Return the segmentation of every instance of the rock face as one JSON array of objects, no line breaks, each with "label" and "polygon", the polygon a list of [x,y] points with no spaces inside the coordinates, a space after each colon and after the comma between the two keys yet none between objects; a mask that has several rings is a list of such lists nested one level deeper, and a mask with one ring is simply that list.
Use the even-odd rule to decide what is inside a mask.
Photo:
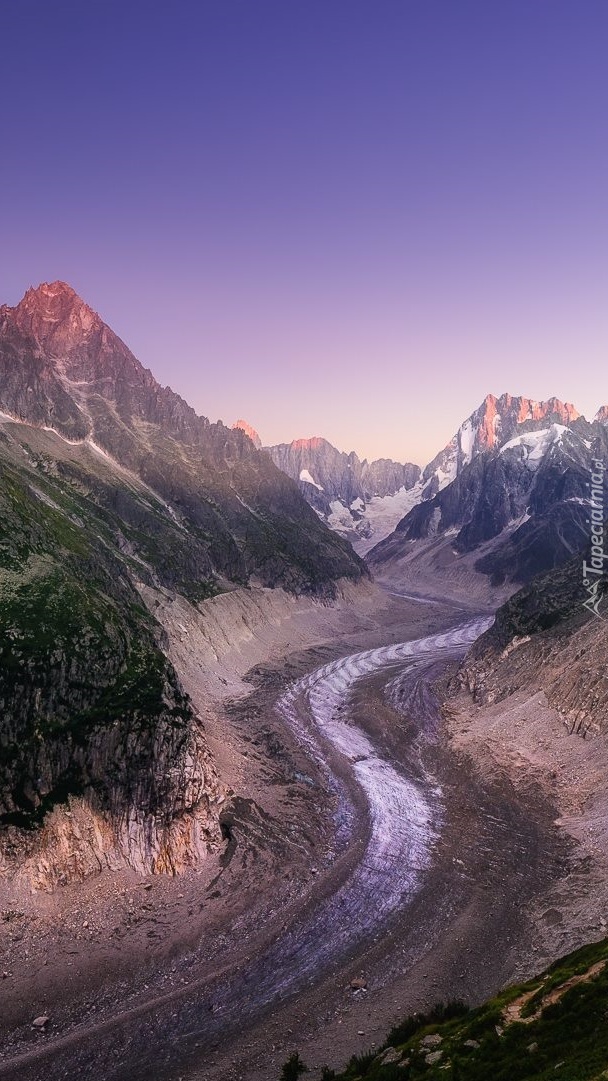
[{"label": "rock face", "polygon": [[239,419],[234,423],[233,428],[234,429],[242,430],[250,439],[256,448],[257,450],[262,449],[262,442],[260,437],[256,430],[243,419]]},{"label": "rock face", "polygon": [[[428,537],[444,538],[456,553],[476,552],[483,544],[492,548],[477,561],[476,568],[489,576],[494,584],[529,581],[536,573],[558,566],[584,547],[589,537],[589,486],[597,460],[608,461],[608,429],[598,421],[590,424],[577,414],[575,409],[554,399],[542,404],[505,395],[497,400],[490,396],[459,430],[446,451],[424,470],[420,502],[398,523],[395,532],[369,553],[371,567],[386,569],[416,541]],[[605,506],[608,498],[608,487],[603,481]]]},{"label": "rock face", "polygon": [[[388,459],[379,459],[369,463],[365,458],[362,462],[354,452],[346,453],[339,451],[325,439],[314,437],[266,448],[266,452],[280,469],[298,483],[303,494],[312,507],[335,530],[350,539],[356,546],[359,539],[371,537],[375,527],[374,514],[370,512],[370,504],[375,500],[377,510],[379,501],[413,489],[420,476],[420,468],[412,463],[401,464]],[[399,519],[398,509],[394,521]]]},{"label": "rock face", "polygon": [[490,393],[476,411],[463,423],[447,445],[425,468],[422,475],[423,489],[423,498],[430,498],[457,477],[464,467],[471,463],[476,456],[486,451],[501,447],[517,434],[525,431],[548,427],[553,424],[569,425],[580,416],[573,405],[552,398],[545,402],[539,402],[523,397],[514,397],[504,393],[499,399]]},{"label": "rock face", "polygon": [[107,866],[173,873],[197,864],[220,841],[219,806],[222,795],[201,722],[167,657],[164,632],[142,597],[180,594],[194,604],[250,579],[323,598],[334,595],[337,578],[359,579],[366,570],[348,546],[322,524],[297,489],[245,435],[200,417],[170,389],[161,387],[105,324],[68,286],[57,283],[30,290],[16,308],[0,308],[0,873],[25,876],[34,887],[49,888]]},{"label": "rock face", "polygon": [[340,499],[347,507],[356,499],[367,501],[374,497],[392,495],[401,487],[412,488],[420,474],[419,467],[410,463],[401,464],[388,459],[379,459],[369,463],[365,458],[362,462],[354,452],[345,453],[338,450],[325,439],[318,437],[299,439],[291,443],[264,448],[281,470],[300,482],[303,492],[312,495],[310,488],[318,492],[320,504],[327,505],[332,499]]},{"label": "rock face", "polygon": [[[152,568],[135,558],[135,549],[127,542],[128,522],[101,500],[104,491],[133,516],[139,508],[141,523],[152,522],[161,505],[151,506],[149,491],[126,487],[120,475],[114,475],[115,489],[110,488],[111,469],[103,460],[105,486],[96,474],[94,454],[87,473],[84,459],[77,470],[50,455],[66,446],[56,435],[9,423],[0,432],[0,677],[0,872],[27,879],[35,888],[50,888],[106,867],[128,866],[141,871],[174,873],[197,863],[221,840],[216,805],[221,789],[207,749],[203,728],[162,649],[162,629],[143,607],[136,583],[155,577]],[[168,546],[171,527],[167,524],[165,539]],[[75,456],[82,448],[69,448]]]},{"label": "rock face", "polygon": [[[605,618],[597,618],[583,606],[586,595],[582,582],[582,554],[561,567],[536,578],[507,601],[497,612],[495,623],[472,647],[454,682],[454,689],[465,686],[478,704],[485,705],[503,701],[523,689],[529,697],[537,690],[543,691],[550,706],[557,710],[571,734],[589,737],[608,732],[608,682],[606,678],[605,660],[608,650],[608,623]],[[608,579],[599,578],[599,614],[608,609]]]},{"label": "rock face", "polygon": [[163,388],[101,319],[67,285],[58,282],[29,290],[18,306],[0,308],[0,409],[23,422],[51,428],[70,441],[91,441],[144,481],[171,506],[193,538],[200,577],[211,581],[219,575],[244,584],[253,573],[269,586],[280,584],[295,590],[332,593],[334,580],[341,577],[359,578],[365,569],[345,544],[320,523],[294,485],[263,456],[240,430],[231,430],[200,417],[170,388]]}]

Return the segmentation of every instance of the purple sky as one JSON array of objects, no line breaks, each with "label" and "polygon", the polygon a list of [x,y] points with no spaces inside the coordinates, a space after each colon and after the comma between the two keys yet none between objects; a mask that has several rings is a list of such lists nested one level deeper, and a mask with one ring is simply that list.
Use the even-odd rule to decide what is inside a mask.
[{"label": "purple sky", "polygon": [[15,304],[30,283],[66,279],[112,325],[145,364],[211,419],[247,418],[268,443],[317,434],[363,455],[427,461],[488,392],[569,399],[587,416],[608,399],[608,6],[604,0],[288,0],[216,0],[158,5],[110,0],[19,0],[2,10],[0,300]]}]

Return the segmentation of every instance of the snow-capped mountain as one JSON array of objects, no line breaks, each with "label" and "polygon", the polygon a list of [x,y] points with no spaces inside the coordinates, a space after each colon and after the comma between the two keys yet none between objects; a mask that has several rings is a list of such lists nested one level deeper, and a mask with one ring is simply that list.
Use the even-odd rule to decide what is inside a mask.
[{"label": "snow-capped mountain", "polygon": [[551,398],[545,402],[539,402],[523,397],[513,397],[506,393],[497,398],[493,394],[488,394],[477,410],[466,419],[447,445],[424,469],[422,475],[423,498],[430,498],[447,485],[454,481],[463,468],[478,454],[502,445],[518,432],[558,423],[567,426],[580,415],[573,405]]},{"label": "snow-capped mountain", "polygon": [[[336,531],[349,539],[359,554],[364,555],[391,533],[400,521],[418,505],[427,503],[456,480],[461,473],[479,455],[507,446],[511,440],[535,431],[552,432],[556,424],[566,428],[580,417],[572,403],[564,403],[554,397],[542,402],[505,393],[499,397],[489,394],[475,411],[464,421],[450,441],[423,470],[409,462],[404,465],[385,459],[369,462],[360,460],[354,452],[342,453],[324,438],[299,439],[290,443],[265,448],[278,467],[299,483],[301,491],[320,516]],[[551,437],[545,434],[538,443],[530,442],[530,464],[540,460],[547,451]],[[237,421],[238,425],[256,442],[260,436],[244,421]],[[608,418],[608,407],[600,411],[596,419]]]},{"label": "snow-capped mountain", "polygon": [[279,468],[298,483],[304,496],[322,518],[337,532],[349,539],[360,555],[392,530],[397,522],[419,497],[412,498],[411,494],[421,476],[419,467],[410,463],[401,464],[389,459],[379,459],[371,462],[360,460],[355,452],[343,453],[323,438],[315,437],[264,448]]},{"label": "snow-capped mountain", "polygon": [[[608,461],[608,409],[602,408],[590,424],[570,405],[553,398],[544,403],[504,395],[498,399],[490,395],[460,429],[445,449],[423,472],[421,498],[390,534],[370,552],[369,561],[377,570],[397,567],[406,558],[416,561],[416,543],[433,541],[438,552],[448,547],[454,555],[481,551],[475,567],[496,582],[527,582],[534,574],[556,567],[582,549],[589,540],[590,478],[597,473],[596,460]],[[608,506],[608,486],[602,506]]]}]

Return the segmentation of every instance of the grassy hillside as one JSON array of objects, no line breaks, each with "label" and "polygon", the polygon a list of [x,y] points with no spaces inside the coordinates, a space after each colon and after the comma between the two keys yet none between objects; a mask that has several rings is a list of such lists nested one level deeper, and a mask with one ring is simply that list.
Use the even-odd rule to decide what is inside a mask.
[{"label": "grassy hillside", "polygon": [[[193,559],[192,538],[173,524],[162,507],[127,486],[114,489],[114,499],[123,507],[123,517],[103,502],[104,482],[90,474],[87,483],[29,448],[26,456],[6,439],[0,442],[0,739],[0,826],[34,827],[40,824],[48,810],[71,795],[83,795],[98,809],[122,813],[128,806],[148,814],[174,807],[176,793],[171,791],[169,769],[184,761],[191,743],[192,709],[160,647],[161,629],[143,606],[132,579],[162,578],[171,585],[188,573],[188,561]],[[154,550],[158,565],[144,559],[144,545],[134,543],[138,532]],[[190,586],[203,595],[210,584],[203,575]]]},{"label": "grassy hillside", "polygon": [[538,978],[509,988],[479,1008],[470,1010],[458,1004],[437,1008],[429,1015],[409,1018],[391,1032],[384,1049],[353,1059],[343,1073],[324,1072],[324,1081],[419,1081],[556,1081],[598,1081],[608,1079],[608,939],[585,947],[559,961]]}]

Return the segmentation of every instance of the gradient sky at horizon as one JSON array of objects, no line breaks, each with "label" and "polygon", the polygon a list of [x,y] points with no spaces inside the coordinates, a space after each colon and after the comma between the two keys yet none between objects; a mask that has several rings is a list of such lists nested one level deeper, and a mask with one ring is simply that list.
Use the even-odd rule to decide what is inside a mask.
[{"label": "gradient sky at horizon", "polygon": [[489,392],[569,399],[587,416],[608,400],[608,5],[598,0],[411,0],[271,0],[178,1],[166,8],[142,3],[20,0],[2,10],[2,125],[0,302],[15,304],[29,285],[62,278],[96,309],[154,374],[211,419],[246,418],[268,443],[321,434],[344,450],[425,463]]}]

